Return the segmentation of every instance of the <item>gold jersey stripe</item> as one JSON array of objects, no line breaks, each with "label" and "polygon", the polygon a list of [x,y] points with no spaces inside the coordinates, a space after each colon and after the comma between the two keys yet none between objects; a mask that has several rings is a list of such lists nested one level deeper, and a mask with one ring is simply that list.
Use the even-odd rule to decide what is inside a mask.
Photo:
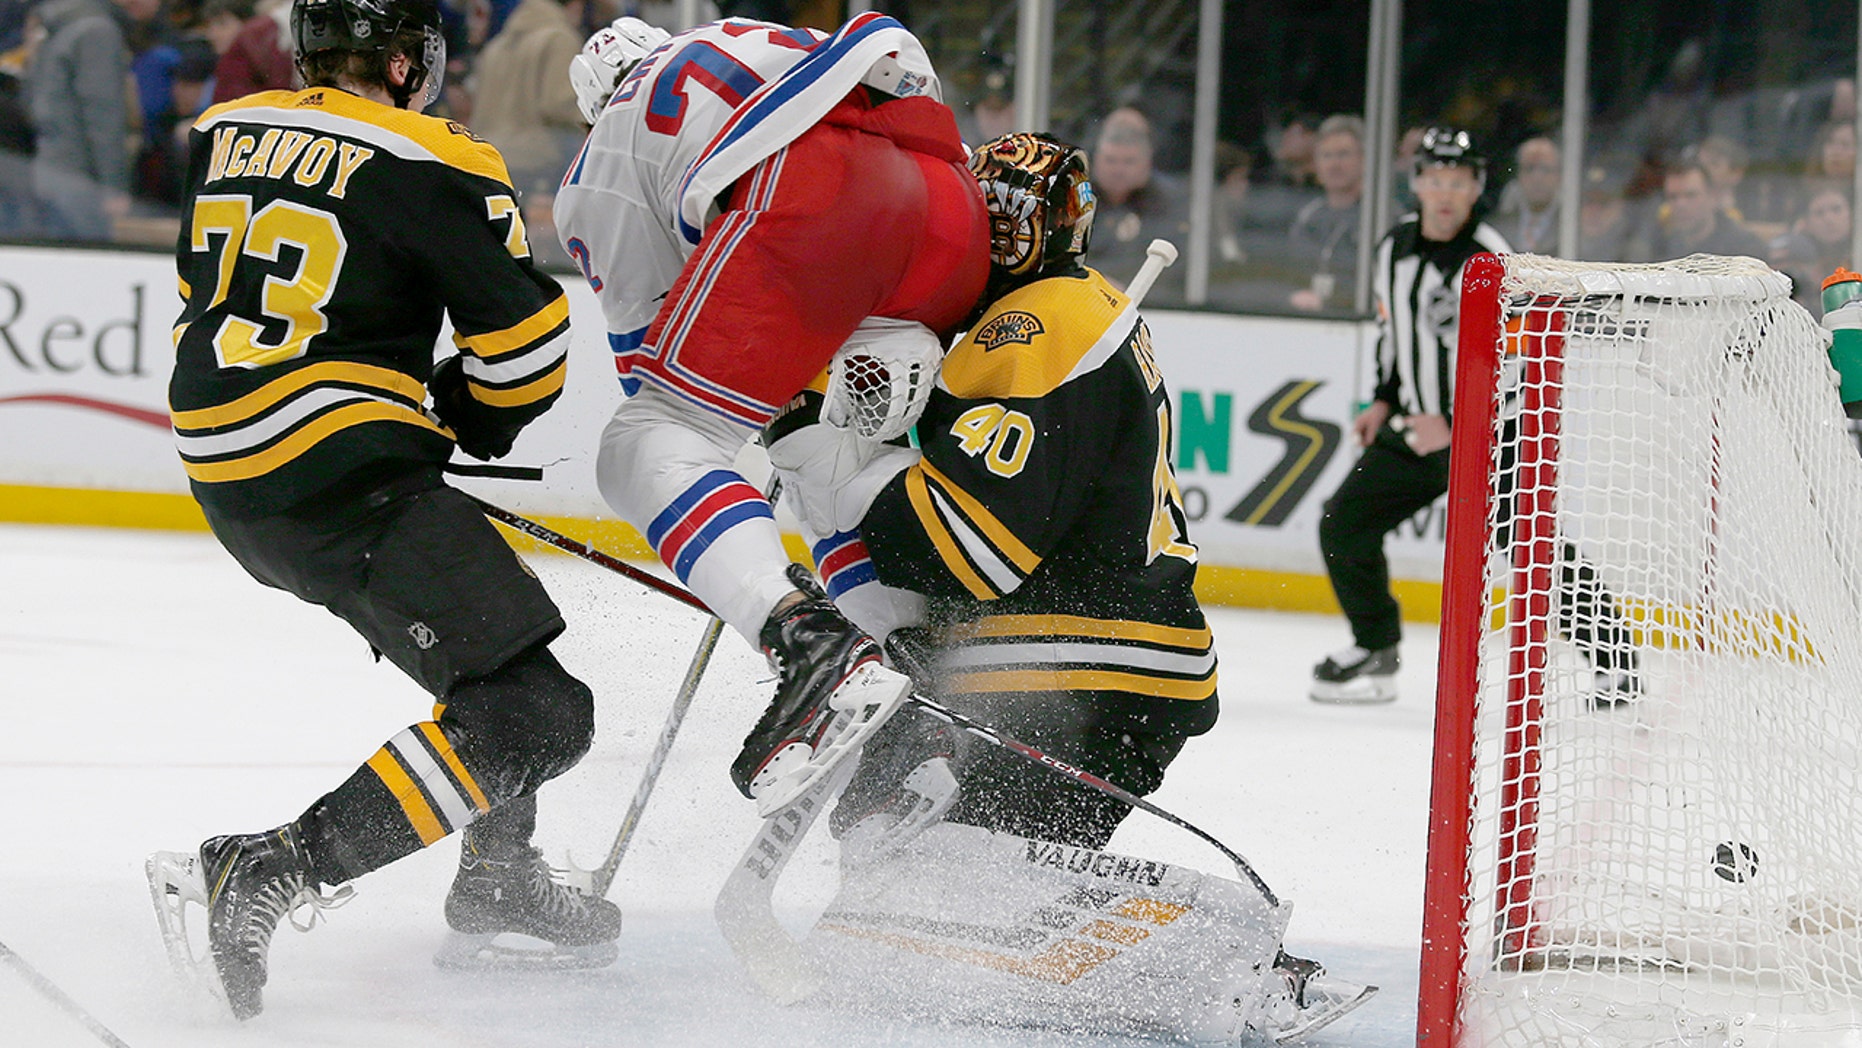
[{"label": "gold jersey stripe", "polygon": [[929,478],[937,483],[941,491],[955,502],[968,521],[982,531],[1024,576],[1031,574],[1039,567],[1042,558],[1029,549],[978,501],[951,481],[926,460],[921,459],[918,465]]},{"label": "gold jersey stripe", "polygon": [[529,317],[505,329],[467,336],[455,333],[454,340],[456,345],[486,359],[528,346],[567,321],[569,314],[568,295],[559,293],[553,301]]},{"label": "gold jersey stripe", "polygon": [[1050,639],[1056,636],[1087,637],[1143,641],[1180,649],[1205,650],[1212,646],[1213,637],[1209,628],[1190,629],[1124,620],[1110,620],[1067,615],[1007,615],[991,616],[952,627],[944,634],[948,642],[958,643],[973,639],[997,637],[1024,637]]},{"label": "gold jersey stripe", "polygon": [[405,407],[373,401],[367,401],[341,407],[322,415],[264,451],[228,460],[204,463],[184,461],[184,467],[190,478],[203,483],[220,483],[250,479],[270,472],[302,454],[321,440],[342,429],[375,421],[387,421],[413,425],[444,436],[448,433],[421,415]]},{"label": "gold jersey stripe", "polygon": [[1204,678],[1189,680],[1166,678],[1127,672],[1100,670],[1042,670],[1017,669],[968,672],[959,670],[951,673],[947,684],[950,691],[961,694],[976,694],[1006,692],[1085,691],[1118,691],[1156,697],[1190,701],[1205,700],[1216,693],[1216,678],[1213,672]]},{"label": "gold jersey stripe", "polygon": [[1076,939],[1062,939],[1033,957],[1020,957],[920,938],[906,934],[868,929],[824,921],[819,925],[825,930],[891,945],[895,948],[1062,985],[1071,984],[1117,955],[1120,951],[1110,946]]},{"label": "gold jersey stripe", "polygon": [[489,802],[473,778],[467,771],[437,724],[432,722],[422,722],[417,726],[458,783],[464,788],[478,813],[483,814],[490,810]]},{"label": "gold jersey stripe", "polygon": [[921,469],[913,466],[906,474],[906,492],[922,526],[950,572],[979,600],[994,600],[998,595],[968,561],[945,525],[934,506]]},{"label": "gold jersey stripe", "polygon": [[1057,277],[1031,282],[997,300],[948,355],[940,370],[940,384],[959,399],[1038,398],[1061,386],[1108,332],[1130,301],[1097,272],[1088,268],[1086,277]]},{"label": "gold jersey stripe", "polygon": [[410,824],[420,838],[424,847],[444,838],[447,833],[416,784],[389,750],[385,746],[368,759],[367,765],[378,777],[400,805]]},{"label": "gold jersey stripe", "polygon": [[171,411],[175,429],[190,430],[213,428],[247,420],[311,385],[324,382],[342,382],[382,389],[415,404],[424,403],[426,396],[425,387],[412,377],[393,369],[347,361],[327,361],[302,367],[228,403],[205,408]]},{"label": "gold jersey stripe", "polygon": [[567,363],[565,358],[548,372],[523,385],[507,388],[487,387],[475,382],[468,383],[472,397],[479,402],[496,407],[518,407],[536,402],[559,392],[565,384]]}]

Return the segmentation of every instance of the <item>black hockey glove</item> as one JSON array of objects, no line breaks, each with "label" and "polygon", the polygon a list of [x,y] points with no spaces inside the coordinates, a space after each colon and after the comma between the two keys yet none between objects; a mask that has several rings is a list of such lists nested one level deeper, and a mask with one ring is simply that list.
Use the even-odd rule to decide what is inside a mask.
[{"label": "black hockey glove", "polygon": [[462,355],[454,355],[437,364],[428,385],[433,401],[433,412],[454,432],[457,444],[467,455],[482,460],[499,458],[509,453],[523,423],[510,421],[509,416],[474,399],[467,388]]}]

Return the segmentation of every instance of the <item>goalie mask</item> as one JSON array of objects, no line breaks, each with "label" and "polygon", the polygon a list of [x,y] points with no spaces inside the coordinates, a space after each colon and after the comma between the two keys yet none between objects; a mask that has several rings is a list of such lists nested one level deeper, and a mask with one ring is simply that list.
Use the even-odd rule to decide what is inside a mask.
[{"label": "goalie mask", "polygon": [[590,125],[594,124],[622,79],[646,57],[671,37],[668,33],[637,18],[626,15],[592,34],[571,63],[569,74],[580,112]]},{"label": "goalie mask", "polygon": [[415,111],[423,110],[438,100],[442,87],[447,53],[437,0],[295,0],[291,9],[290,28],[295,44],[294,59],[300,75],[306,79],[304,63],[308,56],[326,51],[373,52],[387,51],[403,31],[421,35],[419,53],[407,53],[412,65],[405,83],[399,89],[389,86],[389,93],[403,106],[412,98]]},{"label": "goalie mask", "polygon": [[994,139],[972,154],[968,164],[982,188],[991,221],[991,261],[998,278],[1024,279],[1070,265],[1087,251],[1095,205],[1085,152],[1043,133],[1017,132]]}]

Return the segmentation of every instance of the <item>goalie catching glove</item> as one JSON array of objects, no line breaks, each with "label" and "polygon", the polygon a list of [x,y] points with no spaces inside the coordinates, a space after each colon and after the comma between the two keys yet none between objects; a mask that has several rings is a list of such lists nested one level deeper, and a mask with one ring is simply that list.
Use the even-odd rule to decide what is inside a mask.
[{"label": "goalie catching glove", "polygon": [[917,450],[887,442],[902,438],[922,413],[936,382],[943,349],[933,332],[919,323],[869,317],[835,356],[825,374],[824,388],[803,389],[765,428],[762,439],[771,462],[781,477],[799,517],[819,537],[855,530],[878,493],[893,476],[919,459]]}]

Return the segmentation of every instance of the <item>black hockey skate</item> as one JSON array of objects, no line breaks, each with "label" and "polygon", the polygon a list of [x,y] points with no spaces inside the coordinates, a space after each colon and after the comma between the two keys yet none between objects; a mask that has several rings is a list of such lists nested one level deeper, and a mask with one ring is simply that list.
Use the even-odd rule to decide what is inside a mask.
[{"label": "black hockey skate", "polygon": [[1400,657],[1396,646],[1369,651],[1355,645],[1330,654],[1314,668],[1310,698],[1316,702],[1340,704],[1374,704],[1394,701],[1397,696],[1395,677],[1400,667]]},{"label": "black hockey skate", "polygon": [[622,929],[622,913],[615,904],[559,881],[537,848],[521,845],[498,850],[478,850],[469,841],[462,849],[459,868],[444,907],[447,923],[456,933],[434,959],[443,968],[593,968],[608,965],[619,955],[615,941]]},{"label": "black hockey skate", "polygon": [[[250,1019],[262,1010],[270,940],[280,921],[288,916],[299,931],[309,930],[321,910],[346,902],[354,890],[342,886],[326,897],[320,892],[294,828],[287,825],[266,833],[215,837],[202,844],[197,855],[158,853],[147,862],[151,889],[171,959],[180,975],[193,976],[211,973],[212,981],[238,1020]],[[192,956],[186,935],[185,910],[190,901],[204,906],[207,916],[207,943],[212,965]],[[310,916],[299,922],[295,913],[308,906]]]},{"label": "black hockey skate", "polygon": [[780,676],[774,699],[745,740],[743,749],[731,768],[731,778],[742,793],[758,801],[758,812],[765,817],[793,801],[860,746],[895,712],[910,690],[910,679],[882,665],[880,645],[846,619],[822,591],[806,568],[791,564],[788,575],[805,599],[773,614],[759,635],[760,645]]}]

